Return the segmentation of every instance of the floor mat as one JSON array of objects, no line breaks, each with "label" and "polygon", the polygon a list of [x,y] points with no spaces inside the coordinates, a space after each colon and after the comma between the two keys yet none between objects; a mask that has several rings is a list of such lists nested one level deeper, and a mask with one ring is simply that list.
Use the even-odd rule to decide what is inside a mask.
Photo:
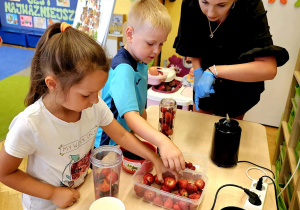
[{"label": "floor mat", "polygon": [[31,61],[35,51],[34,50],[30,50],[19,48],[6,46],[2,46],[1,48],[0,46],[0,80],[2,80],[18,72],[27,68],[31,65]]},{"label": "floor mat", "polygon": [[24,101],[25,97],[28,92],[29,88],[29,76],[16,76],[14,75],[0,81],[0,141],[5,139],[8,129],[9,126],[14,117],[19,113],[24,110],[25,106],[24,105]]}]

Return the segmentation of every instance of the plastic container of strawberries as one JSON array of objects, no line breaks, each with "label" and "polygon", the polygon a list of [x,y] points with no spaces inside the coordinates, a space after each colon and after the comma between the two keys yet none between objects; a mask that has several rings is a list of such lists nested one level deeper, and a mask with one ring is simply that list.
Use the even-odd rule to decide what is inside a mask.
[{"label": "plastic container of strawberries", "polygon": [[[187,179],[189,183],[194,183],[197,179],[201,179],[206,183],[202,191],[201,195],[199,199],[193,199],[179,195],[173,193],[178,191],[167,192],[159,189],[162,186],[155,183],[151,184],[150,186],[142,183],[144,175],[149,172],[154,175],[156,175],[155,166],[151,171],[147,170],[146,164],[147,160],[143,163],[139,170],[133,175],[132,180],[134,186],[133,189],[137,199],[142,199],[146,202],[152,203],[154,205],[159,206],[166,209],[176,209],[175,207],[176,203],[182,209],[188,209],[192,210],[196,209],[201,202],[205,194],[207,187],[208,181],[207,172],[208,166],[207,168],[208,161],[207,157],[199,154],[195,154],[183,153],[186,162],[188,163],[191,162],[196,169],[194,170],[187,168],[183,171],[179,173],[178,179]],[[155,199],[151,200],[146,199],[143,194],[143,193],[147,191],[151,191],[157,197],[162,197],[162,202],[156,202]],[[169,204],[172,202],[172,205]],[[168,200],[169,203],[166,202]]]}]

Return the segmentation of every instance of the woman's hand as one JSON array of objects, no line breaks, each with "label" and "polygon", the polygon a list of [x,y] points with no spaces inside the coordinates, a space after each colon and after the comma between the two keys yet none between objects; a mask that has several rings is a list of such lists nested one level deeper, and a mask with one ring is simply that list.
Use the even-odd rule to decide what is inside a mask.
[{"label": "woman's hand", "polygon": [[193,71],[194,77],[194,84],[197,84],[203,73],[203,69],[202,68],[198,68]]},{"label": "woman's hand", "polygon": [[212,85],[214,83],[215,79],[215,75],[209,71],[204,71],[204,72],[201,77],[197,83],[194,83],[195,97],[195,102],[197,111],[199,110],[198,106],[199,100],[199,98],[210,97],[210,94],[215,93],[215,92]]},{"label": "woman's hand", "polygon": [[62,208],[64,208],[72,206],[80,197],[80,193],[76,190],[71,188],[65,187],[55,187],[55,188],[50,199],[50,201],[51,201],[59,207]]},{"label": "woman's hand", "polygon": [[169,139],[166,136],[165,138],[158,146],[160,152],[161,158],[165,167],[169,167],[172,170],[180,171],[185,169],[185,161],[183,156],[181,152],[177,146]]}]

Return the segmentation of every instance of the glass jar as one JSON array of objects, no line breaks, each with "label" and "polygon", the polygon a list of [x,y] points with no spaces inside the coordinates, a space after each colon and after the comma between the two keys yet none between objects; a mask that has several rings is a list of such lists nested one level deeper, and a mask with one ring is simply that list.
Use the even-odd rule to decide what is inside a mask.
[{"label": "glass jar", "polygon": [[174,131],[174,124],[175,116],[177,109],[177,104],[175,100],[171,98],[165,98],[161,100],[159,106],[159,123],[158,130],[161,132],[170,139],[172,140],[172,136]]}]

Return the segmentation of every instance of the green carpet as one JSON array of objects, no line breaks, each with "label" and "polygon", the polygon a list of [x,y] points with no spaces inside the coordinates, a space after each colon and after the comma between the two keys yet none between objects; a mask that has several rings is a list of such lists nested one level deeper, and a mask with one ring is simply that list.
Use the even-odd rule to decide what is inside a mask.
[{"label": "green carpet", "polygon": [[9,126],[14,117],[19,113],[24,110],[25,106],[24,105],[24,100],[29,89],[29,76],[20,76],[14,75],[16,76],[11,76],[6,78],[6,79],[0,81],[0,141],[4,140],[7,134]]}]

